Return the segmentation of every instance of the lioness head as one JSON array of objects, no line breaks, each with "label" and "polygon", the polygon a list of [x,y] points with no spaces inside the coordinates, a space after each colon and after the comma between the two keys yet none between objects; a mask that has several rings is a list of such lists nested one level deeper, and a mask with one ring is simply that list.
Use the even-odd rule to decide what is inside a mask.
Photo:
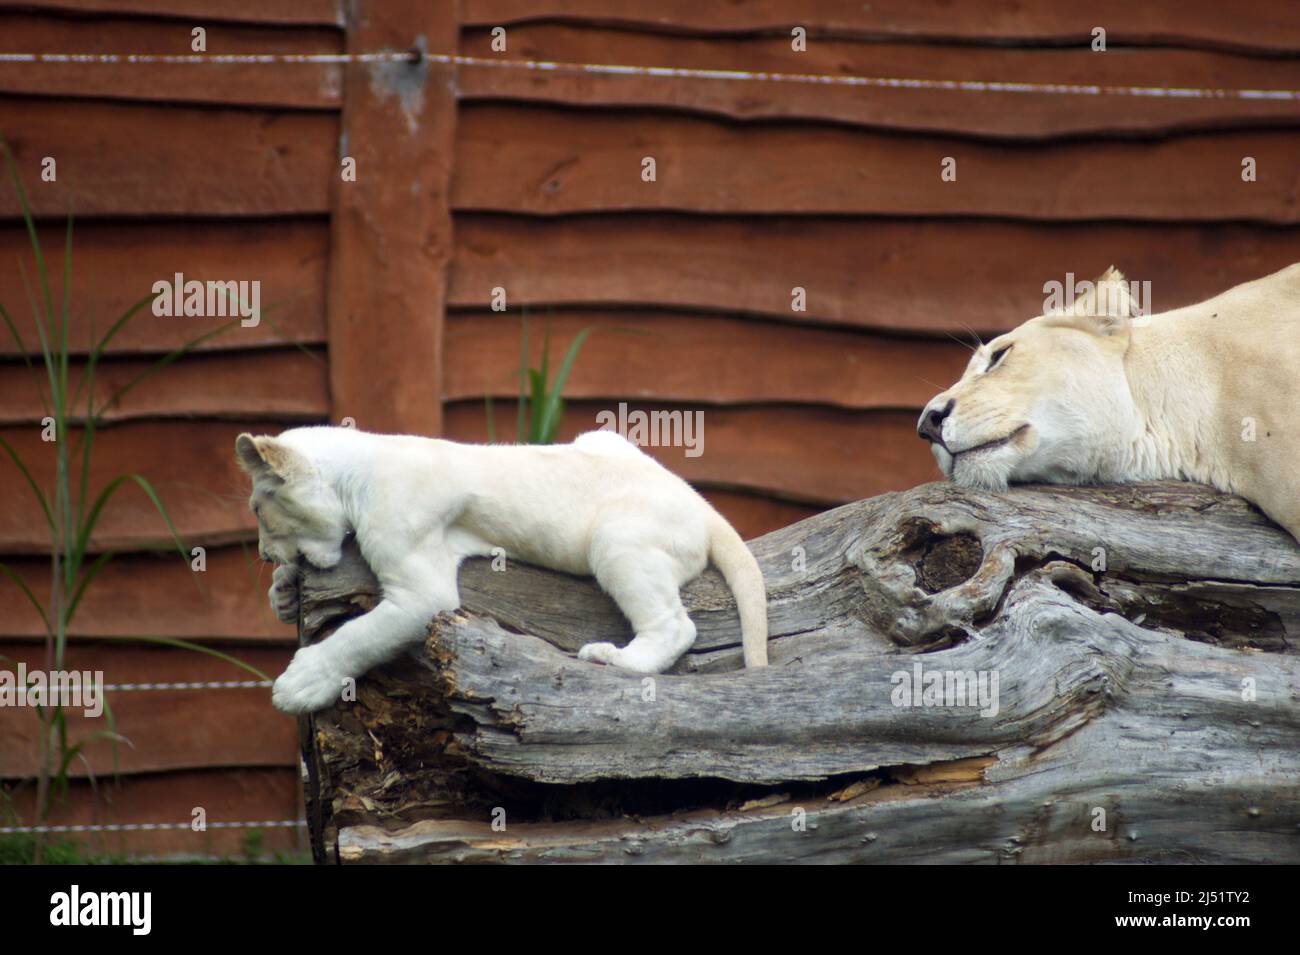
[{"label": "lioness head", "polygon": [[338,495],[325,483],[309,458],[280,438],[242,433],[236,439],[236,456],[240,466],[252,477],[253,489],[249,504],[258,521],[260,557],[281,564],[293,564],[300,556],[319,568],[330,568],[340,561],[342,543],[347,530],[346,518]]},{"label": "lioness head", "polygon": [[959,382],[930,400],[918,420],[918,435],[928,441],[943,474],[964,486],[1003,489],[1009,481],[1080,483],[1095,479],[1118,449],[1141,427],[1124,368],[1133,308],[1123,276],[1113,267],[1081,294],[1069,310],[1037,317],[977,348]]}]

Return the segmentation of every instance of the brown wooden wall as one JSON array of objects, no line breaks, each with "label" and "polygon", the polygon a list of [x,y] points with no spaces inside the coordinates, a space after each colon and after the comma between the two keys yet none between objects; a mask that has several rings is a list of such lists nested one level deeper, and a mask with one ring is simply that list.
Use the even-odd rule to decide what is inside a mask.
[{"label": "brown wooden wall", "polygon": [[[325,421],[330,411],[327,296],[343,85],[341,67],[0,66],[0,131],[14,152],[53,269],[61,269],[64,216],[74,211],[72,344],[81,354],[121,310],[179,271],[188,278],[261,280],[263,306],[276,303],[257,328],[234,328],[147,381],[107,414],[111,423],[97,435],[92,488],[121,473],[140,472],[156,484],[187,545],[207,547],[207,571],[195,574],[175,556],[151,552],[166,532],[142,494],[126,490],[106,512],[94,548],[117,552],[77,613],[67,666],[102,671],[112,685],[253,680],[237,667],[191,651],[131,643],[132,636],[179,638],[214,646],[274,675],[288,663],[294,636],[264,606],[268,574],[258,561],[245,481],[232,464],[233,439],[240,430],[275,431],[295,423]],[[115,728],[130,744],[93,743],[73,768],[72,795],[50,820],[57,825],[187,823],[195,806],[205,807],[210,822],[284,821],[301,817],[294,723],[273,711],[266,688],[109,691]],[[347,40],[333,3],[229,3],[217,20],[195,2],[87,2],[0,4],[0,51],[9,52],[189,53],[191,26],[205,25],[211,52],[341,52]],[[112,344],[95,389],[105,398],[158,357],[210,330],[221,320],[154,317],[146,312],[131,322]],[[52,476],[53,456],[38,433],[40,396],[7,331],[0,339],[0,434],[15,446],[44,482]],[[6,460],[1,475],[0,554],[43,594],[48,588],[48,539],[37,509]],[[15,195],[6,177],[0,192],[0,296],[29,344],[37,338],[19,264],[34,275]],[[247,830],[155,830],[83,836],[94,848],[143,853],[236,854]],[[8,581],[0,585],[0,655],[43,667],[39,620]],[[32,774],[37,764],[36,721],[30,710],[0,710],[0,779]],[[265,829],[267,848],[300,846],[297,830]],[[34,794],[28,786],[13,793],[14,809],[30,822]],[[74,740],[106,727],[77,714],[69,721]],[[57,159],[58,182],[42,183],[37,173],[42,156]]]},{"label": "brown wooden wall", "polygon": [[[246,679],[239,669],[187,651],[127,644],[136,635],[209,643],[278,674],[292,649],[292,633],[268,613],[244,481],[231,460],[234,435],[351,416],[362,427],[485,438],[484,393],[497,396],[498,432],[511,434],[521,305],[533,315],[533,343],[549,310],[554,349],[595,326],[570,383],[566,435],[593,427],[600,409],[703,409],[705,454],[650,449],[712,497],[748,537],[836,504],[934,478],[932,459],[912,430],[921,403],[960,373],[967,351],[950,337],[1008,328],[1041,310],[1044,281],[1092,277],[1112,263],[1151,285],[1155,308],[1174,308],[1300,259],[1300,104],[1293,100],[980,93],[661,77],[576,76],[479,65],[423,67],[414,88],[408,74],[344,66],[0,66],[0,130],[15,152],[56,268],[64,214],[75,211],[73,340],[78,346],[161,277],[260,279],[271,312],[258,327],[227,332],[130,394],[97,440],[95,483],[136,470],[157,484],[187,542],[209,548],[205,574],[151,551],[165,533],[144,497],[126,493],[104,519],[94,545],[118,552],[78,613],[69,666],[103,670],[114,684]],[[28,0],[0,5],[0,52],[188,52],[190,27],[206,26],[209,52],[340,52],[413,47],[484,57],[782,72],[1076,84],[1300,89],[1300,12],[1290,0],[1259,0],[1240,10],[1213,0],[1088,4],[876,0],[872,5],[764,0],[713,5],[677,0],[642,6],[603,0],[364,1],[346,21],[333,0],[232,0],[213,12],[196,0]],[[110,696],[118,731],[133,741],[116,754],[119,779],[95,802],[82,782],[56,822],[184,822],[197,804],[215,820],[293,819],[298,813],[295,724],[272,711],[266,689],[120,691]],[[0,432],[48,478],[38,394],[8,335],[0,336]],[[47,539],[15,473],[1,470],[0,555],[30,580],[45,580]],[[101,392],[210,326],[144,315],[115,340],[99,380]],[[19,263],[26,247],[13,189],[0,187],[0,298],[34,339]],[[0,655],[39,662],[39,622],[10,583],[0,581]],[[101,844],[140,851],[233,851],[241,834],[165,831],[118,836]],[[0,779],[30,774],[36,762],[31,719],[0,711]],[[97,744],[75,774],[112,774],[114,753]],[[358,159],[359,182],[340,183],[339,150]],[[39,161],[57,157],[59,183],[39,182]],[[808,51],[791,51],[790,27],[808,28]],[[1108,53],[1087,49],[1097,25],[1107,28]],[[1257,158],[1258,181],[1241,181],[1242,157]],[[957,182],[940,182],[942,158],[956,158]],[[792,287],[807,289],[807,311],[791,312]],[[495,287],[508,293],[507,314],[489,308]],[[490,49],[494,26],[506,27],[507,51]],[[657,181],[641,181],[644,156],[656,158]],[[268,845],[293,845],[293,832],[271,831]]]}]

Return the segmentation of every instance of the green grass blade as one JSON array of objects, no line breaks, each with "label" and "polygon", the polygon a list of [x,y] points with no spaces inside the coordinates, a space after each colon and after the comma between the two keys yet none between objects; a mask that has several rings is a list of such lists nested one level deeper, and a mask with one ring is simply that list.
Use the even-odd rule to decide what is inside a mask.
[{"label": "green grass blade", "polygon": [[[68,738],[66,716],[61,706],[56,706],[53,710],[51,722],[57,730],[58,746],[58,752],[66,753],[68,746]],[[66,794],[68,779],[66,769],[61,769],[54,774],[52,790],[58,789],[60,796]],[[48,814],[48,805],[45,812]]]},{"label": "green grass blade", "polygon": [[531,391],[529,428],[527,438],[527,443],[535,444],[539,443],[540,410],[543,406],[545,398],[545,382],[542,372],[538,369],[529,369],[527,373],[529,378]]},{"label": "green grass blade", "polygon": [[188,563],[190,556],[164,504],[148,479],[140,475],[133,474],[126,476],[144,491],[167,526],[181,558]]},{"label": "green grass blade", "polygon": [[[132,305],[116,319],[102,338],[93,346],[88,354],[88,372],[92,372],[112,339],[143,307],[150,304],[156,297],[154,293],[150,293]],[[88,376],[83,375],[82,380],[72,394],[69,404],[74,405],[79,401],[83,387],[86,387],[86,380]],[[93,379],[93,372],[89,377]]]},{"label": "green grass blade", "polygon": [[487,428],[488,443],[492,444],[496,444],[496,429],[495,425],[493,400],[491,394],[485,393],[484,397]]},{"label": "green grass blade", "polygon": [[57,362],[52,347],[49,328],[27,274],[26,266],[19,260],[19,270],[21,281],[32,311],[41,347],[42,360],[48,380],[51,400],[54,404],[53,416],[58,421],[61,413],[60,400],[61,396],[58,392]]},{"label": "green grass blade", "polygon": [[548,309],[547,317],[544,324],[544,329],[541,362],[539,370],[544,384],[549,380],[551,330],[551,311]]},{"label": "green grass blade", "polygon": [[[136,386],[158,371],[193,351],[201,345],[229,330],[241,322],[238,317],[211,331],[192,339],[156,361],[117,391],[96,412],[102,412],[116,403]],[[108,344],[125,325],[144,307],[151,304],[157,295],[152,292],[128,308],[112,325],[90,353],[90,363],[97,363],[104,353]],[[299,344],[300,350],[316,361],[320,361],[319,357]],[[262,311],[263,319],[281,303],[265,307]],[[74,393],[73,404],[79,398],[82,386],[80,382]]]},{"label": "green grass blade", "polygon": [[144,306],[152,304],[155,298],[162,293],[151,292],[131,305],[118,317],[91,350],[91,354],[103,354],[112,340],[121,330]]},{"label": "green grass blade", "polygon": [[87,746],[92,743],[103,740],[110,740],[116,744],[124,743],[134,749],[134,744],[126,737],[118,733],[107,730],[99,730],[89,735],[75,744],[64,750],[58,774],[60,778],[66,778],[68,774],[68,769],[73,761],[78,758]]},{"label": "green grass blade", "polygon": [[65,623],[70,624],[74,618],[76,610],[86,589],[103,567],[115,556],[114,552],[109,551],[100,554],[92,564],[82,572],[65,612]]},{"label": "green grass blade", "polygon": [[31,473],[16,451],[5,438],[0,437],[0,446],[8,455],[29,485],[40,505],[52,534],[55,534],[55,524],[53,514],[47,499]]},{"label": "green grass blade", "polygon": [[587,339],[594,330],[591,326],[580,331],[568,348],[547,395],[545,403],[538,412],[541,422],[539,429],[544,437],[543,443],[552,443],[558,432],[563,413],[563,403],[562,394],[578,356]]},{"label": "green grass blade", "polygon": [[517,443],[527,443],[528,437],[528,423],[527,375],[529,358],[529,333],[527,315],[527,306],[523,306],[521,317],[521,357],[518,369],[519,387],[519,396],[517,408],[516,439]]},{"label": "green grass blade", "polygon": [[83,431],[77,443],[77,449],[81,455],[80,477],[77,489],[77,502],[75,522],[79,527],[84,519],[86,511],[86,499],[89,491],[90,471],[95,432],[98,423],[93,407],[95,364],[93,355],[79,384],[87,384],[86,413]]},{"label": "green grass blade", "polygon": [[563,398],[556,394],[552,403],[549,422],[543,426],[541,444],[552,444],[556,441],[566,405]]},{"label": "green grass blade", "polygon": [[135,636],[125,639],[141,642],[184,649],[204,654],[231,664],[254,675],[261,680],[271,680],[270,676],[250,664],[212,648],[180,639],[159,637]]},{"label": "green grass blade", "polygon": [[33,250],[36,263],[41,279],[46,305],[46,317],[52,323],[54,311],[47,270],[37,234],[33,215],[24,190],[13,155],[4,139],[0,135],[0,152],[3,152],[10,176],[20,201],[23,217]]},{"label": "green grass blade", "polygon": [[143,381],[192,351],[200,345],[222,334],[239,323],[236,319],[188,342],[157,360],[134,377],[114,393],[95,411],[95,415],[100,415],[123,398],[128,393]]},{"label": "green grass blade", "polygon": [[34,366],[31,362],[28,350],[16,325],[11,316],[3,304],[0,304],[0,317],[4,322],[13,338],[22,357],[26,363],[28,368],[34,370]]},{"label": "green grass blade", "polygon": [[68,215],[62,272],[63,276],[63,296],[61,304],[57,353],[59,358],[60,372],[60,394],[66,397],[63,403],[65,415],[70,406],[66,399],[68,393],[69,359],[69,337],[70,315],[73,224],[73,215]]},{"label": "green grass blade", "polygon": [[41,618],[48,628],[49,624],[45,608],[30,588],[19,574],[6,564],[0,562],[0,572],[6,576],[15,583],[37,611]]},{"label": "green grass blade", "polygon": [[130,481],[140,487],[149,498],[166,524],[182,558],[188,561],[188,556],[183,543],[166,509],[150,482],[138,473],[117,476],[100,492],[86,519],[82,524],[72,553],[76,555],[84,555],[87,545],[104,507],[122,485]]},{"label": "green grass blade", "polygon": [[[4,322],[13,338],[23,361],[29,371],[35,374],[37,370],[32,362],[26,346],[11,315],[4,306],[0,303],[0,317]],[[45,392],[38,388],[38,392],[42,405],[43,415],[49,416],[49,406]]]}]

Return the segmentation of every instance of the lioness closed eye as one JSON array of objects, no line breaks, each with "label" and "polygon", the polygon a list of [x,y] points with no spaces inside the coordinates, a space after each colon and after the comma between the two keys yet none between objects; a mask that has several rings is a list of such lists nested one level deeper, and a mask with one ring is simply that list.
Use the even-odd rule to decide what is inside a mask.
[{"label": "lioness closed eye", "polygon": [[678,588],[701,573],[709,561],[719,568],[734,593],[741,622],[744,662],[749,667],[766,665],[767,616],[764,581],[756,561],[734,529],[694,489],[614,432],[597,430],[561,446],[479,446],[416,437],[369,434],[348,428],[314,427],[289,430],[278,437],[240,435],[235,443],[238,462],[254,481],[250,505],[258,520],[260,556],[276,563],[270,601],[281,618],[291,622],[296,614],[294,579],[299,557],[322,569],[339,563],[344,536],[354,532],[359,549],[383,587],[381,603],[318,644],[301,648],[272,688],[273,703],[287,714],[315,711],[340,698],[345,679],[356,677],[421,641],[433,615],[459,606],[457,569],[467,556],[488,556],[499,546],[508,556],[568,573],[593,575],[630,621],[636,636],[623,648],[599,642],[582,646],[578,657],[642,672],[662,672],[691,647],[697,633],[681,602]]},{"label": "lioness closed eye", "polygon": [[1066,313],[1036,317],[977,349],[960,381],[928,402],[917,424],[945,475],[965,486],[1003,489],[1010,482],[1098,483],[1172,479],[1192,480],[1244,496],[1300,540],[1300,267],[1299,263],[1264,278],[1237,286],[1205,302],[1133,321],[1133,307],[1123,275],[1112,268]]}]

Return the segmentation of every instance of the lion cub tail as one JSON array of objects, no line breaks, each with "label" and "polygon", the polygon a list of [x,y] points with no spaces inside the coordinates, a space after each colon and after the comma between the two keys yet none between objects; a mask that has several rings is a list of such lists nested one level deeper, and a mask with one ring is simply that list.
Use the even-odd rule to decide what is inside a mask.
[{"label": "lion cub tail", "polygon": [[767,649],[768,627],[765,583],[758,563],[740,536],[728,522],[719,515],[710,529],[709,556],[712,563],[719,569],[735,597],[741,625],[743,656],[746,668],[767,666]]}]

